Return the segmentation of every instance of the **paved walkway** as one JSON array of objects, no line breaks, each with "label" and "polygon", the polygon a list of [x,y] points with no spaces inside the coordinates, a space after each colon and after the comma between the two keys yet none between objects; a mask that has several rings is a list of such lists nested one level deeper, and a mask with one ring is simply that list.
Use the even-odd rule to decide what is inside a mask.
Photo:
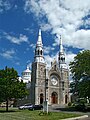
[{"label": "paved walkway", "polygon": [[82,117],[84,115],[88,115],[88,117],[76,119],[72,119],[75,120],[90,120],[90,112],[82,112],[76,111],[69,109],[67,109],[63,106],[56,106],[52,105],[54,106],[49,106],[49,111],[55,111],[59,112],[60,111],[72,113],[82,114]]},{"label": "paved walkway", "polygon": [[[79,119],[82,120],[90,120],[90,112],[89,112],[87,113],[86,113],[88,116],[88,118]],[[82,113],[84,114],[86,114],[84,113]]]}]

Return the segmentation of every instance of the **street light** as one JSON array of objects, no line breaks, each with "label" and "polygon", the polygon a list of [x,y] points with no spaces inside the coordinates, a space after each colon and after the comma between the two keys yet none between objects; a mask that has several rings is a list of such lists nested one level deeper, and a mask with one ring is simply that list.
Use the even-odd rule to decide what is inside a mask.
[{"label": "street light", "polygon": [[46,93],[48,88],[48,82],[47,73],[47,69],[45,69],[45,100],[43,104],[44,108],[43,106],[44,109],[43,110],[45,113],[46,111],[48,115],[48,103],[46,95],[47,97]]}]

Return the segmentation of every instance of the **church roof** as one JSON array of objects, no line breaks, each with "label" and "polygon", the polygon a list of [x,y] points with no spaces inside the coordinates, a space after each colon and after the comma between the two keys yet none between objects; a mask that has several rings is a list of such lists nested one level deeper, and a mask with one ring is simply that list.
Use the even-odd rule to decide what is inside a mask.
[{"label": "church roof", "polygon": [[23,73],[27,73],[27,72],[31,73],[31,71],[27,65],[27,67],[25,71],[24,69]]}]

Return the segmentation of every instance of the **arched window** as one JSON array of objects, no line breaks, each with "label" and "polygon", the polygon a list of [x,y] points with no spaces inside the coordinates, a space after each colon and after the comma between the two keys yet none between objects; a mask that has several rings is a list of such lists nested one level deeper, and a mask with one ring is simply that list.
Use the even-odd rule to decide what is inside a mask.
[{"label": "arched window", "polygon": [[41,56],[42,54],[42,49],[41,51]]},{"label": "arched window", "polygon": [[43,104],[43,93],[41,93],[40,96],[40,104]]},{"label": "arched window", "polygon": [[64,82],[62,82],[62,90],[64,90]]},{"label": "arched window", "polygon": [[37,52],[35,48],[35,56]]},{"label": "arched window", "polygon": [[56,70],[56,65],[54,65],[54,70]]},{"label": "arched window", "polygon": [[61,61],[63,61],[63,57],[61,57]]},{"label": "arched window", "polygon": [[39,54],[39,49],[38,51],[38,56]]},{"label": "arched window", "polygon": [[67,104],[67,100],[68,96],[66,94],[65,96],[65,104]]}]

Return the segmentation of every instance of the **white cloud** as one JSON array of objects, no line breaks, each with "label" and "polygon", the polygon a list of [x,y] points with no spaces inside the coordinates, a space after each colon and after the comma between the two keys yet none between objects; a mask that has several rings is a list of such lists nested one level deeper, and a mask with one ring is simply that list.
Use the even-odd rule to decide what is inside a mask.
[{"label": "white cloud", "polygon": [[74,60],[74,57],[77,55],[71,52],[68,52],[65,57],[66,59],[66,63],[69,65],[70,62]]},{"label": "white cloud", "polygon": [[24,30],[30,32],[28,33],[33,34],[34,32],[35,31],[31,28],[24,28]]},{"label": "white cloud", "polygon": [[34,49],[35,51],[36,44],[32,44],[34,43],[30,44],[30,47]]},{"label": "white cloud", "polygon": [[51,29],[52,27],[51,28],[50,24],[41,23],[41,28],[43,31],[47,31]]},{"label": "white cloud", "polygon": [[90,30],[80,30],[76,31],[74,34],[73,32],[72,38],[74,42],[74,46],[73,44],[74,48],[76,45],[78,49],[79,48],[90,49],[90,43],[89,45],[90,39]]},{"label": "white cloud", "polygon": [[15,64],[20,66],[20,62],[15,62]]},{"label": "white cloud", "polygon": [[[33,12],[36,16],[37,18],[41,18],[42,16],[42,20],[45,16],[46,17],[48,21],[47,23],[44,23],[40,26],[44,26],[46,27],[41,27],[45,29],[46,31],[48,27],[52,30],[52,34],[56,34],[60,35],[61,34],[62,36],[64,45],[70,46],[78,48],[90,49],[89,43],[90,35],[90,30],[87,29],[87,30],[84,29],[85,27],[83,29],[85,30],[81,30],[79,29],[82,24],[83,26],[84,20],[83,18],[89,14],[90,10],[90,0],[42,0],[26,0],[25,8],[24,8],[27,13]],[[89,20],[88,18],[86,22],[89,23],[90,19]],[[59,41],[55,40],[55,44],[57,44],[57,42]]]},{"label": "white cloud", "polygon": [[27,65],[31,70],[32,66],[32,63],[28,63]]},{"label": "white cloud", "polygon": [[[37,1],[33,0],[26,0],[24,10],[27,11],[28,14],[30,11],[31,10],[35,12],[37,10],[36,14],[37,16],[40,12],[40,8]],[[35,7],[31,7],[31,8],[30,10],[30,6],[34,5],[33,6]]]},{"label": "white cloud", "polygon": [[16,37],[9,34],[5,32],[3,33],[3,37],[7,39],[11,42],[17,44],[19,44],[23,42],[27,42],[28,44],[29,40],[28,42],[28,37],[26,35],[20,34],[19,37]]},{"label": "white cloud", "polygon": [[85,28],[89,28],[87,27],[90,26],[90,18],[89,18],[84,21],[83,22],[84,27],[85,25]]},{"label": "white cloud", "polygon": [[55,56],[45,55],[44,58],[45,56],[45,60],[48,68],[49,67],[51,66],[51,62],[54,60]]},{"label": "white cloud", "polygon": [[1,54],[0,52],[0,55],[7,59],[12,59],[15,54],[15,52],[12,48],[11,50],[3,50]]},{"label": "white cloud", "polygon": [[44,54],[48,54],[56,48],[49,46],[44,46]]},{"label": "white cloud", "polygon": [[6,1],[0,0],[0,13],[1,13],[6,10],[9,10],[11,7],[11,5],[9,1],[7,0]]}]

